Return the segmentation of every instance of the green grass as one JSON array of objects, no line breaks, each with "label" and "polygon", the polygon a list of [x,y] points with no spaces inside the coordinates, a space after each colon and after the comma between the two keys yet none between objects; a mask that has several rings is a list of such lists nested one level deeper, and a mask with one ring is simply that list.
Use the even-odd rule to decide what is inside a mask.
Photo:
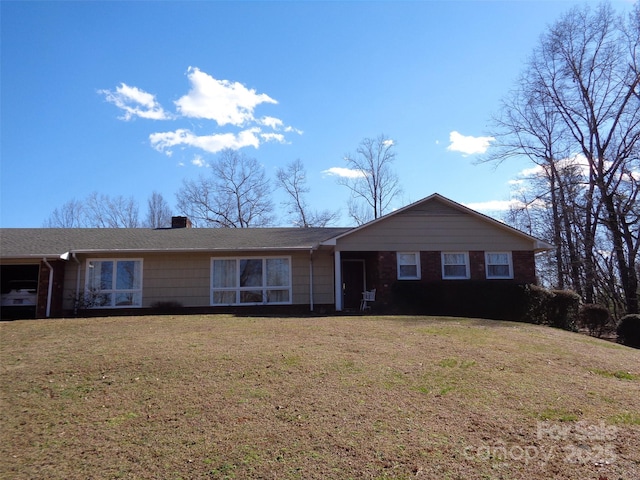
[{"label": "green grass", "polygon": [[635,381],[640,380],[640,375],[634,374],[630,372],[622,370],[613,371],[609,371],[600,369],[593,369],[592,372],[599,375],[610,378],[615,378],[625,380]]},{"label": "green grass", "polygon": [[609,418],[609,422],[615,425],[640,425],[640,412],[623,412]]},{"label": "green grass", "polygon": [[[609,478],[640,478],[640,362],[637,349],[613,348],[605,341],[540,326],[460,318],[404,317],[247,318],[220,315],[170,316],[43,320],[0,323],[0,478],[84,479],[88,478],[167,479],[276,478],[280,479],[447,478],[595,478],[594,473]],[[596,452],[610,446],[616,453],[615,462],[594,469],[594,462],[566,462],[566,449],[577,443],[575,429],[604,424],[617,431],[609,444],[592,442],[585,446]],[[544,463],[481,456],[484,448],[553,448],[556,453]],[[561,438],[539,438],[538,428],[541,423],[562,433]]]}]

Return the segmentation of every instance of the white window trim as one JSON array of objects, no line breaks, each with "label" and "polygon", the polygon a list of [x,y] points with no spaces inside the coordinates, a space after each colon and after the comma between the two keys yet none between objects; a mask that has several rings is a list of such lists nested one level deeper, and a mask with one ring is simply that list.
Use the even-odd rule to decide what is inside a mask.
[{"label": "white window trim", "polygon": [[107,293],[112,295],[112,302],[115,301],[115,295],[119,293],[139,293],[140,297],[140,305],[91,305],[91,298],[87,298],[88,303],[87,308],[94,309],[111,309],[134,308],[141,308],[143,301],[143,278],[144,266],[142,258],[124,258],[119,257],[115,258],[90,258],[86,260],[85,285],[85,296],[92,296],[90,281],[90,270],[92,262],[114,262],[114,272],[113,281],[115,282],[117,278],[116,274],[117,270],[116,263],[123,261],[131,261],[140,263],[140,276],[139,283],[140,287],[136,289],[113,289],[97,290],[97,293]]},{"label": "white window trim", "polygon": [[[441,264],[442,276],[443,280],[465,280],[470,279],[470,269],[469,252],[463,251],[449,251],[445,252],[441,252]],[[463,254],[465,259],[465,276],[447,276],[445,273],[445,254]]]},{"label": "white window trim", "polygon": [[[417,280],[421,279],[420,253],[421,252],[412,251],[414,252],[396,252],[397,266],[397,276],[398,280]],[[401,276],[400,265],[401,267],[400,260],[400,255],[414,255],[416,268],[416,276]]]},{"label": "white window trim", "polygon": [[[485,252],[485,270],[487,279],[513,279],[514,277],[513,271],[512,252],[506,251],[492,251],[490,252]],[[489,263],[488,259],[490,254],[506,254],[508,263],[509,270],[509,274],[506,276],[490,275],[489,270]]]},{"label": "white window trim", "polygon": [[[270,305],[288,305],[293,304],[292,280],[293,272],[293,268],[291,256],[282,256],[277,255],[273,256],[257,256],[217,257],[211,257],[210,262],[210,306],[235,306]],[[236,261],[236,280],[239,280],[239,276],[240,260],[255,260],[257,259],[262,260],[263,264],[262,275],[262,286],[240,287],[239,282],[237,287],[213,288],[213,271],[214,261],[219,260],[232,260]],[[266,286],[266,259],[286,259],[289,264],[289,271],[288,286]],[[288,290],[289,294],[289,300],[285,302],[267,302],[267,292],[270,290]],[[240,292],[245,291],[255,291],[262,290],[263,302],[240,302]],[[223,291],[236,293],[234,303],[214,303],[214,293]]]}]

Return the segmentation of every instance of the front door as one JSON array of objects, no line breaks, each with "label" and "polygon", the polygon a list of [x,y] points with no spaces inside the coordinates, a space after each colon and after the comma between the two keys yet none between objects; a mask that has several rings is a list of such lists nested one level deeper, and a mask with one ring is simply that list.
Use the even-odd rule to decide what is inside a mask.
[{"label": "front door", "polygon": [[359,309],[362,297],[362,293],[365,289],[365,264],[364,260],[342,260],[343,304],[343,309],[348,310],[355,310]]}]

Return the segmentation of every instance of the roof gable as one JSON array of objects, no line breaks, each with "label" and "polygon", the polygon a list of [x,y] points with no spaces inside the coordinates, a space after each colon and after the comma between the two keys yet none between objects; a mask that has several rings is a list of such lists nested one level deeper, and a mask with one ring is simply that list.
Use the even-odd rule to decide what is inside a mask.
[{"label": "roof gable", "polygon": [[[417,226],[422,221],[428,221],[434,223],[435,229],[435,219],[440,219],[437,227],[444,228],[447,224],[454,228],[454,218],[465,219],[469,229],[479,228],[495,230],[495,235],[511,237],[522,245],[526,244],[528,249],[539,251],[551,249],[551,245],[506,224],[451,200],[439,194],[435,193],[425,198],[358,227],[342,233],[326,241],[325,244],[338,245],[356,237],[377,237],[384,228],[391,228],[396,229],[395,236],[400,246],[402,243],[403,227],[413,228],[409,225]],[[431,232],[423,226],[422,234],[427,237]],[[469,241],[474,233],[468,233]],[[447,217],[451,220],[448,222],[442,219]]]}]

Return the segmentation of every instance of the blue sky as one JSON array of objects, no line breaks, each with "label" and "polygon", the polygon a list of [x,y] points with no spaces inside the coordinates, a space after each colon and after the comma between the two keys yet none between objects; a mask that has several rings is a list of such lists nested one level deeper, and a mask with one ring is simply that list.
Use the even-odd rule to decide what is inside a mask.
[{"label": "blue sky", "polygon": [[[515,162],[497,167],[475,163],[490,143],[491,120],[547,26],[578,2],[562,1],[271,2],[100,2],[1,2],[1,116],[0,227],[40,227],[54,208],[96,192],[113,196],[135,196],[143,216],[147,199],[155,189],[173,206],[182,181],[200,176],[222,147],[238,148],[261,162],[272,179],[277,168],[299,158],[306,167],[310,191],[308,202],[316,209],[343,209],[340,225],[351,224],[346,212],[347,188],[336,184],[345,153],[354,152],[362,138],[385,134],[397,144],[395,170],[404,188],[396,208],[436,192],[498,218],[510,197],[510,183],[528,164]],[[611,3],[620,10],[630,9],[631,1],[617,0]],[[279,208],[282,225],[286,225],[283,208]],[[274,190],[276,205],[283,196]]]}]

